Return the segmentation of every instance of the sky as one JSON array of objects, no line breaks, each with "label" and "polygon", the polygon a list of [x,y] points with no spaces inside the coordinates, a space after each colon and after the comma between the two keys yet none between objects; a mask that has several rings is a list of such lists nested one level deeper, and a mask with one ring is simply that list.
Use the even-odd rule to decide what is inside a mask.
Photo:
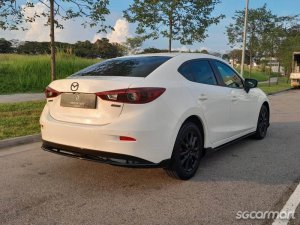
[{"label": "sky", "polygon": [[[87,40],[94,41],[99,38],[106,37],[112,42],[124,42],[127,37],[135,37],[135,32],[136,24],[129,24],[122,16],[122,11],[128,8],[128,7],[134,0],[110,0],[110,4],[109,7],[111,14],[106,17],[106,23],[114,27],[115,31],[109,32],[106,34],[97,34],[96,29],[84,28],[80,25],[82,21],[78,19],[74,21],[69,21],[63,22],[65,29],[61,30],[57,28],[56,32],[56,41],[73,43],[77,41],[82,41]],[[207,32],[208,36],[202,43],[196,42],[192,45],[183,46],[179,42],[173,41],[173,50],[200,50],[205,49],[211,52],[217,52],[224,53],[230,50],[226,34],[226,28],[232,21],[232,17],[236,10],[241,10],[245,8],[245,0],[221,0],[220,4],[216,5],[215,9],[212,15],[224,14],[226,16],[219,24],[210,26]],[[45,22],[44,18],[35,20],[37,21],[28,25],[28,31],[6,31],[0,30],[0,37],[3,37],[9,40],[12,39],[18,39],[22,41],[49,41],[49,28],[44,26]],[[249,8],[255,8],[263,6],[266,3],[269,9],[274,13],[280,16],[287,15],[292,15],[299,14],[299,0],[249,0]],[[168,45],[168,40],[165,38],[160,38],[156,40],[148,40],[144,42],[142,48],[152,47],[164,49],[167,49]],[[44,6],[40,3],[37,3],[36,10],[43,10]],[[33,10],[29,10],[25,13],[32,14]]]}]

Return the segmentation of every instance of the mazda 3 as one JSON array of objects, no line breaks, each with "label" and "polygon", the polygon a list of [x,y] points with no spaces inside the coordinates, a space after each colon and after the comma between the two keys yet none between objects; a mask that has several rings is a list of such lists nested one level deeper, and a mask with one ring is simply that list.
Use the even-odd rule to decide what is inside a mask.
[{"label": "mazda 3", "polygon": [[257,81],[253,79],[244,79],[226,62],[216,57],[204,54],[172,53],[168,54],[144,54],[111,59],[100,62],[82,70],[64,79],[53,81],[45,90],[47,101],[40,119],[42,137],[44,150],[62,155],[120,166],[137,167],[160,167],[165,169],[169,175],[185,180],[193,177],[197,170],[201,159],[207,150],[221,147],[241,138],[252,136],[258,139],[262,139],[266,136],[269,125],[270,108],[268,99],[264,92],[257,88]]}]

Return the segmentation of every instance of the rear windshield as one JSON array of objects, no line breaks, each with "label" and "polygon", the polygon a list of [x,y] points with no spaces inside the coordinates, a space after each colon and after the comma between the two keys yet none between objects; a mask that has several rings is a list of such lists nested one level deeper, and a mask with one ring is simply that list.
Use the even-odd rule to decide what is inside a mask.
[{"label": "rear windshield", "polygon": [[95,64],[80,71],[71,76],[115,76],[138,77],[146,77],[157,68],[172,57],[164,56],[146,56],[144,57],[129,57],[112,59],[108,60]]}]

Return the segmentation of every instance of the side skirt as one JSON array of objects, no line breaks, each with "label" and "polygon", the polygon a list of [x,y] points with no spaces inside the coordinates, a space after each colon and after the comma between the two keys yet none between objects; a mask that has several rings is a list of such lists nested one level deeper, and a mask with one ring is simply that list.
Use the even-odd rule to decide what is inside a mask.
[{"label": "side skirt", "polygon": [[231,145],[242,140],[255,134],[255,132],[252,132],[248,134],[243,136],[231,141],[217,147],[213,148],[206,148],[207,151],[218,150]]}]

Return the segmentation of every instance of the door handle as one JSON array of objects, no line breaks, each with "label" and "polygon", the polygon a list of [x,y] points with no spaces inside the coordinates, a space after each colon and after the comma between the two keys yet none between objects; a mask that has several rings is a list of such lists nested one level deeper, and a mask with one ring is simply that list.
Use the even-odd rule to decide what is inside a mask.
[{"label": "door handle", "polygon": [[205,94],[201,94],[199,98],[197,98],[201,101],[204,101],[208,99],[208,98]]},{"label": "door handle", "polygon": [[233,102],[238,100],[238,97],[236,96],[232,96],[231,99]]}]

